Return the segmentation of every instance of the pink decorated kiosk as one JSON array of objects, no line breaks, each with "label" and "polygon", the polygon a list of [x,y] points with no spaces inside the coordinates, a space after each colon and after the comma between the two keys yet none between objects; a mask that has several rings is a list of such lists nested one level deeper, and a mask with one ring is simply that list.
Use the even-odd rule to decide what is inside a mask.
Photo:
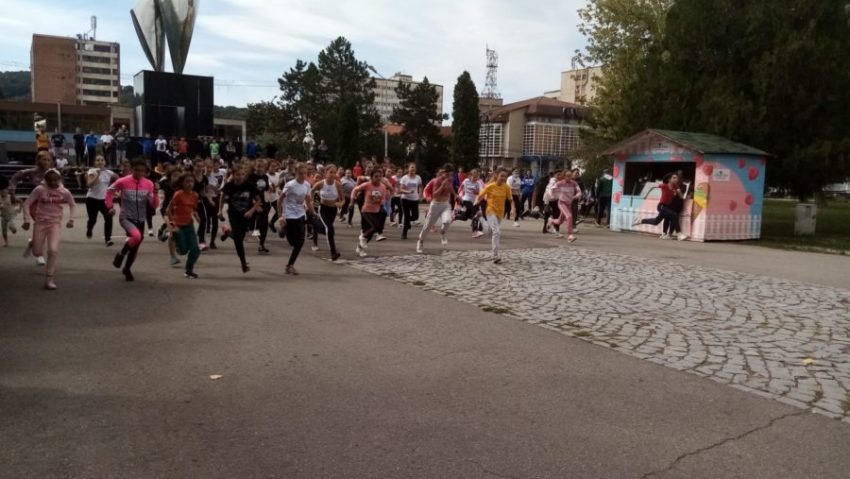
[{"label": "pink decorated kiosk", "polygon": [[685,199],[680,218],[682,231],[695,241],[734,240],[756,239],[760,238],[765,175],[768,153],[715,135],[651,129],[634,136],[606,150],[603,155],[614,157],[612,198],[610,226],[612,231],[633,231],[661,234],[661,226],[643,225],[631,226],[636,217],[647,218],[656,216],[660,192],[657,187],[665,175],[678,172],[683,179]]}]

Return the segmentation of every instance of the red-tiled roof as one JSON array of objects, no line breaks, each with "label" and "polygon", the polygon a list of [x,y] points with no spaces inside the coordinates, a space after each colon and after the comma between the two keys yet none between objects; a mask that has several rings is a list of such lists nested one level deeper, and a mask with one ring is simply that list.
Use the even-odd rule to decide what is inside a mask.
[{"label": "red-tiled roof", "polygon": [[508,104],[494,109],[489,113],[491,121],[496,122],[503,122],[507,120],[510,113],[522,109],[526,110],[526,115],[535,116],[562,117],[566,108],[572,108],[578,110],[584,110],[585,106],[542,96],[533,98]]}]

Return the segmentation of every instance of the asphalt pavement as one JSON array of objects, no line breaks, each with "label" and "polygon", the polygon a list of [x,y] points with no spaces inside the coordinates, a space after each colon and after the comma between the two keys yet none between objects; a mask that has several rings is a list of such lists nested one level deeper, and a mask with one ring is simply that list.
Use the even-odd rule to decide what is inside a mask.
[{"label": "asphalt pavement", "polygon": [[[21,256],[24,234],[15,235],[12,247],[0,250],[0,477],[149,478],[494,478],[721,478],[846,478],[850,469],[850,425],[505,317],[478,307],[326,260],[327,246],[315,254],[307,247],[297,265],[301,276],[284,275],[288,246],[273,236],[270,256],[258,256],[252,243],[248,247],[252,272],[243,276],[230,241],[203,255],[197,267],[200,280],[185,280],[180,269],[168,268],[165,245],[147,237],[135,269],[136,281],[128,284],[110,264],[114,249],[84,238],[80,219],[75,230],[64,232],[56,291],[43,291],[40,269]],[[746,245],[663,242],[641,235],[616,234],[583,225],[576,247],[672,261],[850,289],[850,258],[770,250]],[[505,226],[505,248],[565,247],[564,243],[539,233],[539,222],[524,222],[520,228]],[[388,241],[370,245],[371,255],[411,254],[415,245],[390,229]],[[470,239],[462,222],[450,231],[448,250],[486,249],[485,241]],[[341,227],[337,238],[346,261],[352,261],[356,230]],[[435,235],[425,246],[429,254],[439,254],[442,247]]]}]

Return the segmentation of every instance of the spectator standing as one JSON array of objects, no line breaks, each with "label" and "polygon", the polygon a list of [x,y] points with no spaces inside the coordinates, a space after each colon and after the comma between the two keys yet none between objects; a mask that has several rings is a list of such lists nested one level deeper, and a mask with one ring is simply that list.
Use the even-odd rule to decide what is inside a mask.
[{"label": "spectator standing", "polygon": [[246,153],[247,157],[251,159],[255,159],[257,156],[257,146],[254,139],[252,137],[248,142],[246,146]]},{"label": "spectator standing", "polygon": [[117,166],[116,162],[115,143],[115,139],[108,130],[100,137],[100,141],[103,151],[103,155],[106,159],[109,166],[113,167]]},{"label": "spectator standing", "polygon": [[93,165],[96,154],[96,150],[98,142],[98,137],[93,130],[90,130],[90,133],[84,138],[86,150],[86,165],[89,166]]},{"label": "spectator standing", "polygon": [[54,133],[50,138],[52,150],[54,157],[65,157],[65,145],[66,139],[65,137],[57,126]]},{"label": "spectator standing", "polygon": [[155,147],[153,138],[151,137],[150,133],[145,133],[145,135],[140,141],[143,156],[150,161],[155,165],[154,158]]},{"label": "spectator standing", "polygon": [[85,153],[85,135],[82,134],[82,129],[76,126],[75,132],[73,136],[73,141],[75,153],[75,161],[77,165],[82,165],[84,161]]},{"label": "spectator standing", "polygon": [[164,164],[169,162],[168,149],[168,142],[163,135],[159,135],[155,142],[154,141],[156,156],[155,163],[160,163]]},{"label": "spectator standing", "polygon": [[116,155],[118,164],[122,163],[126,158],[126,150],[130,139],[129,134],[124,124],[118,130],[115,135],[114,142],[115,140]]},{"label": "spectator standing", "polygon": [[596,226],[602,226],[602,218],[608,210],[610,225],[610,208],[612,193],[613,178],[608,169],[605,169],[600,177],[596,181],[595,187],[596,201]]}]

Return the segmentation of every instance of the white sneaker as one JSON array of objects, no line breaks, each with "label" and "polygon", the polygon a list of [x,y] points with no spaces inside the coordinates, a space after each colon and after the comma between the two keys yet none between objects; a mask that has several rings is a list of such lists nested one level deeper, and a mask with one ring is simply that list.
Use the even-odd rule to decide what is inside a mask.
[{"label": "white sneaker", "polygon": [[312,245],[311,248],[311,250],[315,252],[319,250],[319,247],[316,245]]},{"label": "white sneaker", "polygon": [[364,250],[367,249],[367,241],[365,237],[361,234],[359,237],[359,247]]},{"label": "white sneaker", "polygon": [[519,228],[517,227],[521,227],[520,226],[519,222],[515,221],[514,220],[513,226]]},{"label": "white sneaker", "polygon": [[666,240],[670,238],[668,234],[665,233],[659,236],[660,241],[661,240]]},{"label": "white sneaker", "polygon": [[562,233],[558,232],[555,233],[555,238],[557,239],[561,239],[565,237]]},{"label": "white sneaker", "polygon": [[43,256],[40,256],[36,257],[36,264],[39,266],[44,266],[46,263],[45,259]]},{"label": "white sneaker", "polygon": [[485,234],[481,231],[476,231],[472,233],[472,238],[479,238],[483,236]]},{"label": "white sneaker", "polygon": [[441,235],[441,244],[444,246],[448,244],[448,241],[445,235]]},{"label": "white sneaker", "polygon": [[154,235],[153,229],[152,231],[151,229],[148,233],[149,238],[150,237],[153,237]]},{"label": "white sneaker", "polygon": [[260,231],[258,230],[253,230],[251,236],[254,237],[259,237],[260,235]]},{"label": "white sneaker", "polygon": [[357,246],[355,249],[355,251],[358,255],[360,257],[365,257],[369,255],[359,247],[361,246]]},{"label": "white sneaker", "polygon": [[634,221],[632,222],[632,226],[636,226],[640,224],[642,220],[640,217],[636,217]]},{"label": "white sneaker", "polygon": [[683,241],[687,239],[688,239],[688,237],[687,235],[683,233],[679,233],[677,237],[678,242],[679,241]]},{"label": "white sneaker", "polygon": [[416,253],[421,254],[425,253],[424,252],[423,245],[421,240],[418,240],[416,246]]},{"label": "white sneaker", "polygon": [[377,234],[375,238],[375,241],[378,242],[387,240],[387,237],[381,234]]}]

